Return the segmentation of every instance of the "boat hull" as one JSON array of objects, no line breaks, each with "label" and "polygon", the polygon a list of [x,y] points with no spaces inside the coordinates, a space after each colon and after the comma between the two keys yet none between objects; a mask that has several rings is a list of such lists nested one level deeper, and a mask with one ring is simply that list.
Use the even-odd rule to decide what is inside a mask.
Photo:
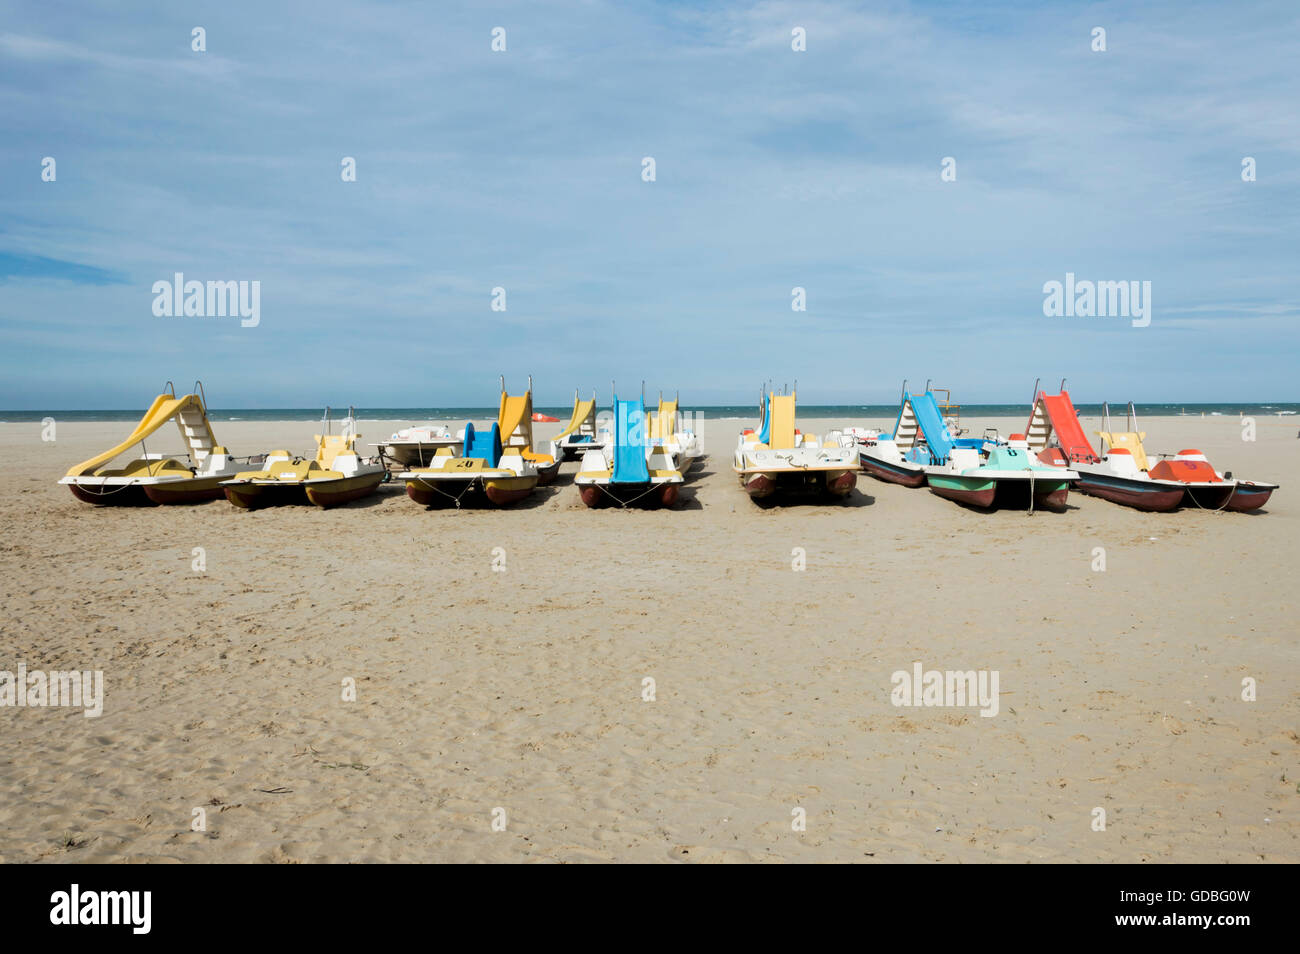
[{"label": "boat hull", "polygon": [[252,510],[273,506],[304,504],[307,500],[302,484],[297,482],[280,485],[268,483],[263,484],[249,483],[229,484],[223,488],[227,500],[234,506],[241,509]]},{"label": "boat hull", "polygon": [[460,441],[451,442],[445,441],[433,443],[407,442],[394,442],[380,445],[386,457],[400,465],[409,468],[429,466],[439,450],[460,445]]},{"label": "boat hull", "polygon": [[457,506],[460,501],[486,500],[497,506],[508,506],[529,496],[540,481],[537,477],[488,477],[475,476],[463,479],[423,480],[407,480],[406,485],[407,496],[420,505],[434,507],[446,507]]},{"label": "boat hull", "polygon": [[75,498],[82,502],[97,506],[151,506],[156,503],[147,496],[142,485],[134,484],[117,486],[85,485],[71,483],[67,485]]},{"label": "boat hull", "polygon": [[989,508],[993,506],[997,493],[997,483],[991,480],[976,478],[969,478],[958,475],[944,476],[929,475],[928,479],[930,490],[937,495],[970,506]]},{"label": "boat hull", "polygon": [[152,503],[162,505],[190,504],[219,499],[225,496],[221,482],[230,478],[224,476],[144,485],[144,493]]},{"label": "boat hull", "polygon": [[1049,477],[1037,478],[1033,481],[998,479],[994,501],[994,506],[1012,509],[1028,507],[1032,494],[1032,505],[1034,509],[1048,508],[1061,509],[1065,507],[1068,499],[1069,481]]},{"label": "boat hull", "polygon": [[557,461],[563,461],[579,459],[588,451],[604,449],[605,445],[603,441],[568,442],[561,442],[558,446],[558,456]]},{"label": "boat hull", "polygon": [[1032,504],[1033,508],[1063,508],[1068,498],[1069,480],[1060,478],[1048,473],[1030,480],[1022,477],[986,477],[955,474],[928,474],[928,480],[933,493],[966,505],[982,508],[1028,508]]},{"label": "boat hull", "polygon": [[1184,488],[1157,483],[1153,481],[1144,481],[1082,473],[1076,484],[1078,490],[1083,493],[1146,512],[1167,512],[1176,509],[1182,502],[1185,492]]},{"label": "boat hull", "polygon": [[926,482],[926,473],[918,466],[913,468],[884,461],[870,456],[864,452],[860,454],[860,465],[865,472],[878,479],[911,488],[923,486]]},{"label": "boat hull", "polygon": [[1265,505],[1278,485],[1258,484],[1247,482],[1237,484],[1236,490],[1227,505],[1227,509],[1237,512],[1249,512],[1257,510]]},{"label": "boat hull", "polygon": [[543,465],[537,465],[537,479],[536,483],[539,485],[547,485],[554,481],[559,471],[560,461],[556,459],[553,463],[542,466]]},{"label": "boat hull", "polygon": [[673,507],[679,499],[680,484],[676,483],[665,483],[657,485],[647,483],[635,484],[603,484],[585,483],[578,486],[581,501],[589,508],[595,509],[617,503],[648,508]]},{"label": "boat hull", "polygon": [[226,497],[237,508],[251,510],[274,506],[311,504],[323,509],[338,506],[371,494],[385,478],[381,472],[318,482],[287,481],[282,483],[243,482],[236,484],[227,484],[222,488]]},{"label": "boat hull", "polygon": [[836,497],[848,496],[856,486],[857,471],[852,469],[841,469],[817,471],[800,469],[793,471],[744,472],[739,474],[743,489],[752,499],[765,499],[774,495],[827,494]]},{"label": "boat hull", "polygon": [[307,501],[320,508],[326,509],[353,501],[373,493],[384,479],[384,472],[368,474],[317,483],[307,483],[304,488]]},{"label": "boat hull", "polygon": [[529,496],[537,485],[542,483],[539,475],[536,479],[529,477],[491,479],[486,481],[484,493],[488,500],[498,506],[506,506],[517,502]]}]

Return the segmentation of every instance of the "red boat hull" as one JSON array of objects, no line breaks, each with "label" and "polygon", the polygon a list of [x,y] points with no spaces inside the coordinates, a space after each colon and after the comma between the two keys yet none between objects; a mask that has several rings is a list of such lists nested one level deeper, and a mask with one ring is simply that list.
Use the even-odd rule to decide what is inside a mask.
[{"label": "red boat hull", "polygon": [[1077,489],[1083,493],[1146,512],[1167,512],[1176,509],[1182,501],[1185,491],[1181,488],[1148,488],[1137,486],[1130,487],[1117,482],[1094,482],[1086,475],[1081,477],[1077,483]]},{"label": "red boat hull", "polygon": [[856,486],[858,471],[854,469],[832,474],[827,472],[782,472],[776,475],[768,473],[757,473],[742,477],[742,487],[754,499],[768,498],[779,491],[795,495],[824,492],[837,497],[848,496]]},{"label": "red boat hull", "polygon": [[910,472],[891,469],[882,463],[862,456],[860,460],[862,469],[867,473],[878,479],[911,488],[919,487],[925,484],[926,478],[924,471]]},{"label": "red boat hull", "polygon": [[1238,484],[1232,499],[1228,502],[1227,509],[1237,512],[1249,512],[1260,509],[1269,499],[1276,486],[1270,485]]},{"label": "red boat hull", "polygon": [[1045,506],[1057,508],[1064,508],[1068,498],[1068,486],[1053,491],[1041,494],[1035,494],[1035,506]]},{"label": "red boat hull", "polygon": [[[490,502],[499,506],[510,505],[527,497],[532,493],[532,488],[507,490],[489,483],[485,490],[485,495]],[[543,483],[539,478],[538,484]]]},{"label": "red boat hull", "polygon": [[644,485],[615,489],[589,484],[579,486],[580,498],[586,506],[593,509],[609,505],[626,496],[631,505],[650,507],[673,507],[679,499],[680,485],[666,482],[648,493]]},{"label": "red boat hull", "polygon": [[831,478],[827,483],[827,491],[834,496],[844,496],[850,494],[856,486],[857,472],[853,471],[848,471]]},{"label": "red boat hull", "polygon": [[775,491],[776,485],[774,480],[765,474],[755,474],[744,480],[743,485],[746,492],[751,498],[761,499],[768,497]]},{"label": "red boat hull", "polygon": [[931,485],[930,490],[937,495],[966,505],[984,508],[992,507],[997,491],[996,486],[990,488],[978,490],[964,490],[949,488],[941,488]]}]

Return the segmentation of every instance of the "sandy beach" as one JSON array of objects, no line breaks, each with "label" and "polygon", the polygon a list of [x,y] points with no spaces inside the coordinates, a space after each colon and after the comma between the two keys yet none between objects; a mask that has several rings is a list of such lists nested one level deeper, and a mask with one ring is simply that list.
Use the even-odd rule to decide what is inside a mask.
[{"label": "sandy beach", "polygon": [[[1283,484],[1263,513],[1144,513],[1072,492],[1066,512],[971,511],[931,494],[861,477],[849,503],[758,507],[738,487],[730,462],[740,421],[705,420],[704,461],[673,511],[586,510],[565,463],[560,479],[513,509],[424,510],[392,483],[369,499],[328,512],[305,507],[239,512],[223,500],[192,507],[91,508],[55,482],[70,466],[121,440],[131,424],[59,423],[56,442],[42,442],[40,424],[2,424],[0,668],[103,670],[104,714],[92,719],[73,709],[0,708],[0,860],[7,862],[766,862],[1300,862],[1300,695],[1295,568],[1300,559],[1300,443],[1296,419],[1258,418],[1257,441],[1245,442],[1235,417],[1143,419],[1151,451],[1198,447],[1223,471]],[[927,669],[998,671],[1000,709],[894,706],[890,676],[919,662]],[[237,455],[311,447],[312,423],[216,422],[217,437]],[[964,421],[972,431],[1023,431],[1022,419]],[[363,444],[385,437],[404,422],[363,422]],[[890,421],[799,419],[805,431]],[[1257,680],[1257,701],[1242,701],[1245,678]]]}]

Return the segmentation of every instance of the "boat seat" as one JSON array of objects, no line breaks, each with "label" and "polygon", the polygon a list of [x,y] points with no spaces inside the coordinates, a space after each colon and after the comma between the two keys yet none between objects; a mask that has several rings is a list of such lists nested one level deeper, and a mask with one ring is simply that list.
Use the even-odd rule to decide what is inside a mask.
[{"label": "boat seat", "polygon": [[347,434],[349,435],[340,434],[336,435],[315,435],[318,445],[316,460],[324,469],[331,469],[337,455],[348,453],[355,453],[353,444],[359,435]]},{"label": "boat seat", "polygon": [[1140,471],[1148,471],[1150,467],[1149,462],[1142,443],[1146,436],[1146,432],[1113,432],[1097,431],[1096,434],[1112,449],[1124,449],[1129,451],[1134,462]]},{"label": "boat seat", "polygon": [[1112,470],[1119,476],[1139,476],[1140,472],[1128,448],[1111,448],[1108,454],[1108,462]]}]

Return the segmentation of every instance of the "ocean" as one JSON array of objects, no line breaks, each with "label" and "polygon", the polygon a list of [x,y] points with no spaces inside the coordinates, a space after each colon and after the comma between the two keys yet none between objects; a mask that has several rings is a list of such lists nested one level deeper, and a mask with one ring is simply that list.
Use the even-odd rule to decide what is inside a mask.
[{"label": "ocean", "polygon": [[[1136,405],[1136,413],[1141,417],[1181,415],[1192,416],[1260,416],[1282,414],[1287,416],[1300,414],[1300,404],[1280,402],[1268,403],[1243,401],[1212,403],[1168,403]],[[356,421],[450,422],[496,418],[498,407],[493,405],[473,407],[356,408]],[[0,423],[39,423],[48,417],[63,422],[136,422],[144,415],[144,407],[136,409],[92,410],[0,410]],[[208,411],[212,421],[267,421],[320,422],[323,418],[323,408],[278,408],[232,409],[213,408]],[[848,424],[864,420],[890,419],[897,415],[898,405],[812,405],[800,404],[797,411],[801,417],[838,419]],[[959,412],[964,418],[1028,417],[1029,407],[1023,404],[962,404]],[[759,415],[755,404],[731,406],[682,406],[682,411],[703,414],[708,420],[753,419]],[[534,410],[568,421],[572,408],[535,406]],[[1101,404],[1079,404],[1076,408],[1081,416],[1094,417],[1101,415]],[[1110,405],[1112,416],[1125,414],[1127,402],[1117,402]],[[334,408],[331,416],[337,421],[346,416],[347,408]]]}]

